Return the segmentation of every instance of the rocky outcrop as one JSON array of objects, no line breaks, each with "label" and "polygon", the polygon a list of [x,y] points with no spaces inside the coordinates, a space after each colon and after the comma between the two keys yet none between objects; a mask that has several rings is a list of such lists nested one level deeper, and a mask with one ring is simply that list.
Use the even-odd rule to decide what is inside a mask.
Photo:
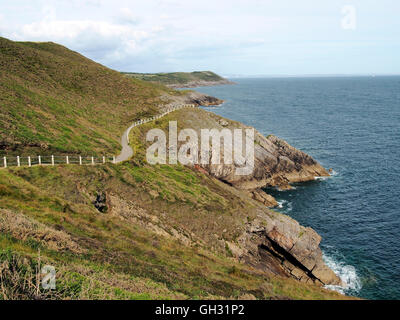
[{"label": "rocky outcrop", "polygon": [[[255,130],[254,145],[254,169],[249,175],[236,175],[236,169],[240,167],[236,164],[226,164],[222,161],[218,164],[203,165],[203,168],[215,177],[239,189],[246,191],[250,197],[259,201],[270,207],[275,207],[277,203],[274,198],[266,194],[262,189],[269,187],[275,187],[279,189],[290,189],[292,183],[304,182],[315,180],[316,177],[329,176],[329,173],[316,161],[312,157],[288,144],[287,142],[273,135],[266,137]],[[238,123],[214,115],[215,119],[215,126],[219,129],[228,128],[232,129],[238,127],[243,129],[250,128]],[[221,144],[221,157],[223,157],[223,144]],[[243,150],[246,148],[243,143]]]},{"label": "rocky outcrop", "polygon": [[107,202],[107,197],[105,193],[104,192],[101,192],[97,193],[95,201],[93,201],[93,203],[95,207],[98,211],[102,213],[106,213],[108,209]]},{"label": "rocky outcrop", "polygon": [[[340,285],[341,281],[325,264],[322,258],[322,253],[319,247],[321,238],[313,229],[303,227],[296,221],[287,216],[263,208],[259,208],[256,219],[246,222],[242,229],[242,234],[234,241],[224,241],[233,257],[266,273],[295,278],[300,281],[320,285]],[[175,238],[187,246],[193,246],[206,247],[212,245],[205,242],[197,235],[184,226],[172,225],[167,217],[162,214],[158,216],[151,214],[133,202],[114,194],[107,194],[107,202],[110,209],[107,213],[129,223],[136,224],[161,236],[168,238]]]},{"label": "rocky outcrop", "polygon": [[243,249],[234,251],[237,258],[259,269],[280,275],[287,274],[303,282],[312,283],[319,285],[341,285],[341,280],[334,272],[325,265],[322,256],[322,252],[319,246],[321,238],[313,229],[303,227],[296,221],[284,215],[274,212],[266,213],[260,212],[257,219],[246,224],[246,230],[238,240],[239,246]]},{"label": "rocky outcrop", "polygon": [[222,164],[210,165],[206,166],[210,173],[216,177],[234,186],[239,189],[250,190],[254,190],[266,187],[276,187],[282,189],[290,188],[290,183],[304,182],[313,180],[317,177],[324,176],[329,176],[328,172],[310,156],[299,150],[291,146],[283,140],[277,137],[272,135],[265,137],[256,131],[254,148],[255,156],[255,163],[253,173],[243,176],[235,174],[236,169],[238,166],[234,164],[228,165]]},{"label": "rocky outcrop", "polygon": [[[289,276],[303,282],[321,285],[340,285],[341,281],[325,264],[322,257],[322,252],[319,246],[321,238],[313,229],[303,227],[296,221],[287,216],[265,208],[277,206],[276,200],[261,189],[267,187],[276,187],[282,189],[288,189],[292,183],[314,180],[316,177],[329,175],[327,171],[309,155],[293,147],[283,140],[271,135],[266,137],[255,130],[254,143],[254,153],[255,157],[254,170],[247,175],[236,175],[236,169],[240,167],[237,163],[225,164],[223,160],[224,154],[223,149],[225,144],[221,143],[221,164],[196,164],[193,168],[214,177],[233,187],[242,196],[246,195],[258,202],[256,218],[248,219],[237,231],[240,237],[225,240],[221,234],[217,235],[215,239],[221,239],[235,258],[263,271],[283,276]],[[202,127],[220,129],[249,129],[244,125],[201,110],[186,114],[186,118],[181,113],[181,119],[199,134]]]},{"label": "rocky outcrop", "polygon": [[162,98],[167,102],[164,106],[167,107],[179,106],[180,105],[194,104],[198,106],[217,106],[221,105],[224,101],[215,97],[204,94],[199,92],[193,91],[188,91],[185,95],[177,96],[173,96],[167,95]]},{"label": "rocky outcrop", "polygon": [[266,206],[269,207],[276,207],[278,204],[274,197],[273,197],[265,192],[261,189],[256,189],[248,192],[249,197],[262,203]]},{"label": "rocky outcrop", "polygon": [[[228,184],[246,192],[250,197],[263,203],[269,207],[275,207],[277,203],[273,197],[265,193],[262,188],[275,187],[279,189],[290,189],[292,183],[304,182],[315,180],[316,177],[329,176],[329,174],[321,165],[310,156],[303,152],[293,147],[283,140],[273,135],[270,135],[266,137],[253,128],[244,125],[238,122],[223,118],[212,113],[202,111],[192,115],[194,119],[185,119],[188,125],[197,132],[197,135],[200,140],[202,127],[219,130],[226,129],[248,129],[254,129],[254,168],[248,175],[238,175],[236,170],[241,166],[234,161],[228,164],[224,162],[224,150],[225,144],[221,142],[221,148],[220,152],[221,160],[219,164],[211,164],[211,153],[209,153],[210,158],[207,165],[203,163],[199,165],[211,175]],[[181,101],[174,101],[175,104],[182,103],[182,100],[187,99],[200,103],[198,99],[202,96],[197,93],[192,93],[192,95],[180,97]],[[231,148],[230,153],[232,155],[232,142],[227,148]],[[212,99],[204,98],[204,101],[215,101]],[[242,143],[242,150],[246,149],[245,143]],[[198,159],[202,159],[201,151],[200,149]],[[199,139],[197,145],[202,145]]]},{"label": "rocky outcrop", "polygon": [[201,106],[218,106],[220,105],[225,101],[202,93],[196,92],[192,92],[188,94],[188,104],[192,103]]},{"label": "rocky outcrop", "polygon": [[[322,252],[319,246],[321,238],[313,229],[303,227],[296,221],[285,215],[271,211],[260,211],[256,219],[247,223],[246,230],[239,239],[237,249],[232,246],[231,251],[236,253],[237,258],[246,262],[258,268],[280,275],[284,274],[289,275],[301,281],[321,285],[341,285],[341,280],[325,264],[322,257]],[[227,165],[223,164],[203,166],[210,174],[236,188],[244,191],[253,199],[269,207],[277,206],[276,200],[260,189],[266,187],[275,187],[283,189],[288,189],[292,183],[314,180],[317,176],[329,176],[328,172],[309,155],[291,146],[287,142],[272,135],[266,137],[255,130],[255,165],[252,174],[241,176],[235,174],[236,164]],[[217,117],[216,122],[222,127],[246,127],[241,124]]]},{"label": "rocky outcrop", "polygon": [[[313,229],[303,227],[296,221],[285,215],[269,210],[260,210],[256,219],[246,224],[246,229],[235,243],[226,243],[235,257],[259,269],[281,275],[291,276],[301,281],[321,285],[341,285],[341,280],[325,264],[322,257],[322,252],[319,246],[321,238]],[[288,189],[292,183],[314,180],[316,177],[329,175],[327,171],[309,155],[293,147],[283,140],[273,135],[266,137],[255,130],[254,144],[255,154],[254,170],[249,175],[237,175],[236,170],[239,166],[235,164],[226,164],[222,161],[216,165],[200,165],[207,173],[244,192],[251,198],[269,207],[277,206],[276,200],[261,189],[265,187],[276,187],[282,189]],[[215,119],[215,127],[219,129],[228,128],[249,128],[242,124],[213,115],[209,115]]]}]

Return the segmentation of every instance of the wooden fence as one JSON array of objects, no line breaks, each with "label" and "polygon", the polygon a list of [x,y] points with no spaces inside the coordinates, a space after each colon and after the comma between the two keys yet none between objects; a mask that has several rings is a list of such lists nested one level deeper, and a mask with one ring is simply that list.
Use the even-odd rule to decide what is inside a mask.
[{"label": "wooden fence", "polygon": [[[58,156],[54,155],[43,156],[37,155],[39,156],[29,156],[25,157],[17,156],[4,156],[2,160],[2,165],[0,165],[0,168],[17,167],[26,166],[28,167],[44,165],[48,165],[52,166],[64,164],[69,165],[75,164],[76,165],[93,165],[104,164],[108,162],[116,163],[116,156],[91,156],[69,155]],[[159,119],[176,110],[188,107],[195,107],[195,105],[191,104],[167,108],[166,111],[161,114],[152,117],[139,120],[135,122],[131,125],[131,128]],[[129,130],[127,133],[127,140],[129,143]]]}]

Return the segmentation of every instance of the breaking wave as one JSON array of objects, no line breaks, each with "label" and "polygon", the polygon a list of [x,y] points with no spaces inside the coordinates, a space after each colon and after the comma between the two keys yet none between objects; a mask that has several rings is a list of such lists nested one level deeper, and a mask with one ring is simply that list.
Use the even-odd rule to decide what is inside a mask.
[{"label": "breaking wave", "polygon": [[277,207],[282,210],[279,210],[285,213],[292,211],[292,203],[286,200],[279,200],[277,201],[278,205]]},{"label": "breaking wave", "polygon": [[341,279],[344,284],[343,286],[329,285],[325,286],[325,288],[337,291],[343,294],[350,293],[354,293],[360,291],[362,287],[361,280],[358,275],[355,267],[351,265],[346,264],[341,258],[339,253],[336,251],[332,254],[328,254],[323,251],[323,257],[324,261],[329,268],[333,270],[336,275]]}]

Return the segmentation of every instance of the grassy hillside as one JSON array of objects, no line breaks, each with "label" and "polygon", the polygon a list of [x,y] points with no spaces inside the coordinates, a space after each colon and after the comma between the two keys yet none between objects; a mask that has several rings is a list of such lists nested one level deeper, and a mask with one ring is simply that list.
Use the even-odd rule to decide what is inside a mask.
[{"label": "grassy hillside", "polygon": [[19,154],[76,152],[89,154],[94,153],[115,153],[119,151],[119,139],[124,130],[130,122],[143,116],[155,113],[161,95],[169,95],[181,94],[163,86],[125,77],[118,72],[109,69],[86,58],[81,55],[55,43],[40,43],[14,42],[0,37],[0,154],[11,153]]},{"label": "grassy hillside", "polygon": [[184,85],[193,82],[204,81],[208,82],[219,81],[226,81],[226,79],[210,71],[196,71],[191,73],[183,72],[161,73],[150,74],[152,73],[132,73],[128,72],[124,73],[126,75],[131,78],[154,82],[159,83],[166,85]]},{"label": "grassy hillside", "polygon": [[[135,163],[126,163],[122,165],[109,164],[101,167],[71,166],[20,168],[0,171],[0,275],[3,280],[0,290],[0,299],[30,298],[125,299],[179,299],[255,297],[259,299],[280,298],[307,299],[340,299],[344,297],[334,292],[286,278],[265,274],[233,260],[228,249],[217,250],[213,245],[222,241],[213,236],[220,232],[214,228],[229,227],[225,237],[229,239],[235,236],[235,228],[245,219],[254,215],[257,204],[239,196],[231,187],[195,171],[181,166],[148,166]],[[37,287],[36,271],[40,260],[41,267],[45,264],[55,266],[57,274],[56,291],[47,291]],[[104,197],[104,208],[95,208],[96,200],[100,194]]]},{"label": "grassy hillside", "polygon": [[[165,129],[169,120],[179,120],[179,127],[212,127],[215,123],[205,111],[187,109],[175,112],[160,120],[134,129],[130,139],[135,152],[133,160],[117,165],[110,164],[95,166],[42,166],[0,169],[0,299],[150,299],[247,298],[340,299],[345,297],[334,292],[256,269],[236,261],[227,242],[233,242],[244,229],[245,224],[267,209],[264,205],[248,198],[245,194],[222,182],[199,171],[178,165],[148,166],[144,160],[145,146],[143,142],[146,130],[154,126]],[[17,43],[0,38],[0,150],[3,154],[64,153],[118,152],[120,135],[131,121],[158,112],[157,105],[165,102],[160,96],[183,94],[159,85],[125,77],[61,46],[51,43]],[[47,291],[40,287],[38,271],[43,264],[56,267],[56,290]]]}]

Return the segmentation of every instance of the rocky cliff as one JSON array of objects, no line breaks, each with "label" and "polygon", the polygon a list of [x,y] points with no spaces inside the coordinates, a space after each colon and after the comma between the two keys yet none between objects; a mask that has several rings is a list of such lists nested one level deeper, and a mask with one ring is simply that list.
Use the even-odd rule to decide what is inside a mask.
[{"label": "rocky cliff", "polygon": [[[278,205],[273,197],[265,193],[262,189],[269,187],[275,187],[281,189],[290,189],[292,183],[304,182],[315,180],[316,177],[329,176],[329,172],[316,161],[312,157],[288,144],[287,142],[273,135],[270,135],[266,137],[253,128],[246,126],[242,123],[223,118],[212,113],[200,111],[201,113],[196,112],[193,119],[190,119],[190,115],[185,117],[180,123],[182,127],[189,127],[196,130],[200,138],[200,132],[203,127],[221,130],[226,128],[231,130],[238,129],[254,129],[254,169],[249,175],[236,175],[236,169],[241,167],[234,162],[231,164],[224,164],[224,145],[222,142],[220,151],[221,157],[220,164],[206,164],[200,165],[204,170],[213,176],[236,188],[245,192],[254,199],[259,201],[270,207]],[[245,151],[244,139],[242,147]],[[200,146],[200,139],[197,144]],[[201,157],[199,150],[199,158]]]},{"label": "rocky cliff", "polygon": [[[202,239],[209,239],[207,233],[215,234],[216,239],[226,239],[229,249],[238,260],[264,271],[278,275],[289,276],[301,281],[321,285],[332,284],[337,285],[341,284],[341,280],[324,263],[319,245],[322,238],[312,229],[303,227],[296,221],[287,216],[269,209],[277,204],[274,198],[263,191],[264,187],[290,188],[291,183],[313,180],[319,176],[328,176],[327,171],[310,156],[272,135],[265,137],[256,130],[254,139],[255,155],[255,161],[254,170],[248,175],[238,175],[234,172],[239,166],[235,164],[213,164],[209,165],[201,164],[192,167],[201,173],[217,179],[229,187],[230,192],[236,190],[236,197],[248,198],[247,208],[242,208],[242,214],[248,217],[236,225],[236,236],[233,241],[228,239],[223,230],[208,227],[206,233],[198,234],[199,224],[197,220],[195,225],[181,226]],[[190,128],[197,131],[199,138],[201,128],[214,128],[220,130],[224,128],[236,129],[241,128],[250,128],[238,122],[222,118],[212,113],[199,109],[186,109],[172,114],[157,125],[161,128],[167,126],[169,120],[177,120],[179,129]],[[211,238],[209,244],[216,248],[225,246],[224,240],[220,243]],[[221,142],[221,156],[223,146]]]},{"label": "rocky cliff", "polygon": [[[238,252],[237,258],[257,268],[278,274],[285,273],[303,282],[312,283],[319,285],[341,285],[342,283],[339,277],[330,269],[325,264],[322,257],[322,252],[319,246],[321,238],[313,229],[300,226],[298,222],[284,215],[263,213],[260,212],[258,216],[254,221],[247,223],[246,230],[238,240],[238,242],[244,250]],[[279,268],[275,266],[278,261]],[[270,261],[274,259],[275,264]]]},{"label": "rocky cliff", "polygon": [[[236,257],[258,268],[267,269],[278,274],[283,272],[301,281],[310,282],[321,285],[331,284],[340,285],[341,281],[325,264],[322,258],[322,252],[319,246],[321,238],[313,229],[300,226],[298,222],[284,215],[260,212],[255,220],[246,224],[246,229],[238,241],[242,250]],[[252,198],[269,207],[277,206],[276,200],[261,189],[265,187],[276,187],[282,189],[291,188],[290,183],[310,181],[320,176],[329,176],[328,172],[310,156],[291,146],[287,142],[272,135],[265,137],[256,131],[255,140],[255,166],[252,174],[244,176],[239,176],[234,173],[238,165],[208,165],[204,167],[210,174],[236,188],[244,191]],[[279,261],[279,268],[272,267],[271,260]],[[228,127],[230,123],[220,119],[218,123]]]},{"label": "rocky cliff", "polygon": [[[0,299],[43,299],[47,298],[84,299],[237,298],[250,294],[259,299],[306,299],[339,298],[343,296],[313,285],[336,284],[341,282],[323,263],[319,244],[321,239],[312,229],[302,227],[295,220],[267,208],[277,203],[261,189],[266,186],[288,188],[292,182],[305,181],[327,173],[315,160],[274,136],[264,137],[257,132],[255,138],[255,169],[247,176],[235,176],[236,165],[189,166],[175,165],[148,165],[144,159],[147,130],[155,127],[167,130],[169,121],[178,121],[179,129],[247,128],[243,125],[197,108],[187,108],[169,114],[161,119],[134,128],[131,132],[130,141],[135,153],[131,160],[123,163],[94,166],[67,165],[19,167],[0,170],[0,277],[3,281]],[[112,154],[120,149],[120,135],[133,121],[158,114],[164,107],[178,104],[219,105],[222,100],[190,91],[176,91],[154,83],[127,78],[55,43],[17,43],[0,37],[0,152],[6,156],[42,154]],[[38,262],[55,266],[57,270],[57,290],[37,293],[35,274]],[[205,81],[219,81],[212,72],[197,72],[195,76]],[[184,74],[177,77],[186,82]]]},{"label": "rocky cliff", "polygon": [[182,95],[178,96],[173,96],[166,94],[162,96],[164,103],[161,108],[166,108],[180,105],[193,104],[200,106],[218,106],[225,102],[224,100],[202,93],[195,91],[185,91]]},{"label": "rocky cliff", "polygon": [[254,171],[249,175],[243,176],[236,175],[235,171],[238,166],[234,164],[230,165],[219,164],[206,166],[207,170],[216,177],[234,186],[239,189],[245,190],[249,193],[251,197],[264,203],[268,206],[273,207],[278,203],[270,196],[266,194],[260,189],[268,187],[275,187],[281,189],[291,189],[291,183],[305,182],[315,180],[316,177],[329,176],[328,172],[310,156],[299,150],[293,147],[283,140],[273,135],[266,137],[255,131],[255,155]]}]

